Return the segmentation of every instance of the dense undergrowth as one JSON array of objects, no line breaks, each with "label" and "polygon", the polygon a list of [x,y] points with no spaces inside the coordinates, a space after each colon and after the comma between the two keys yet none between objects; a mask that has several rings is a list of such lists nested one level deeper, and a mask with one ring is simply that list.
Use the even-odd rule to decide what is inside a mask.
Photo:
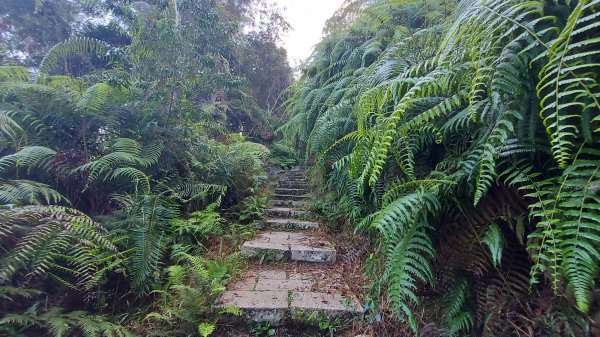
[{"label": "dense undergrowth", "polygon": [[444,1],[383,0],[379,1],[351,1],[330,20],[327,34],[306,66],[299,81],[291,87],[287,108],[290,119],[281,129],[312,166],[314,183],[329,195],[318,207],[338,228],[354,230],[370,238],[376,248],[367,261],[365,273],[371,282],[367,302],[369,320],[380,326],[377,335],[466,336],[591,336],[600,333],[599,267],[600,263],[600,150],[599,145],[600,1],[587,0],[556,0],[536,1],[476,0]]},{"label": "dense undergrowth", "polygon": [[[287,27],[275,11],[256,1],[189,0],[133,2],[116,0],[79,2],[57,0],[37,1],[2,0],[0,76],[0,336],[208,336],[214,331],[222,311],[238,314],[236,308],[214,309],[211,302],[225,289],[225,284],[244,268],[245,262],[236,252],[239,244],[255,233],[254,221],[263,215],[267,161],[284,167],[294,162],[283,155],[291,150],[275,144],[273,153],[268,149],[279,114],[280,94],[292,78],[284,51],[276,45],[280,32]],[[270,74],[262,72],[268,65]],[[259,21],[257,15],[268,16]]]}]

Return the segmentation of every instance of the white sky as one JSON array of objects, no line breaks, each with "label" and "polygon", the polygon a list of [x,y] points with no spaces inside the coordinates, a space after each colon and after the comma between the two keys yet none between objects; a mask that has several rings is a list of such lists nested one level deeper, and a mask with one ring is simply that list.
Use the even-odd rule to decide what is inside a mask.
[{"label": "white sky", "polygon": [[318,43],[322,36],[322,32],[326,20],[330,18],[334,13],[342,4],[345,0],[272,0],[276,3],[283,9],[283,14],[292,27],[291,31],[283,37],[284,47],[287,49],[289,62],[294,67],[309,57],[312,52],[314,45]]}]

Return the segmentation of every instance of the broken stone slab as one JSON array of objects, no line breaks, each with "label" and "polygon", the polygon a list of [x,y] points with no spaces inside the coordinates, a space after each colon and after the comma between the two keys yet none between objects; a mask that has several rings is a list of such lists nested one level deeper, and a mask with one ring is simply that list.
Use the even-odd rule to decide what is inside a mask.
[{"label": "broken stone slab", "polygon": [[336,259],[336,251],[331,244],[318,247],[307,245],[295,245],[291,246],[291,260],[295,261],[310,262],[333,263]]},{"label": "broken stone slab", "polygon": [[223,293],[220,297],[216,304],[217,307],[233,307],[241,309],[245,317],[250,320],[256,322],[268,321],[276,324],[284,319],[289,310],[288,291],[263,291],[241,290],[231,290]]},{"label": "broken stone slab", "polygon": [[291,219],[275,218],[266,220],[266,225],[270,227],[278,228],[282,228],[286,229],[293,230],[309,229],[314,230],[319,228],[319,223],[317,222],[300,220],[298,219]]},{"label": "broken stone slab", "polygon": [[336,251],[333,245],[328,241],[317,236],[306,233],[280,232],[273,231],[262,233],[253,239],[244,243],[241,248],[242,255],[248,257],[259,257],[277,261],[282,260],[286,260],[321,263],[330,263],[335,262],[336,256]]}]

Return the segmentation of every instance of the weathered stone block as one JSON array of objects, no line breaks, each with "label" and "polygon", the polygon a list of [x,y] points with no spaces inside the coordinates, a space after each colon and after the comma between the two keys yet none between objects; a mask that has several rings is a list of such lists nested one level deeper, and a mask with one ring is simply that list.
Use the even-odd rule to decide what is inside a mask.
[{"label": "weathered stone block", "polygon": [[230,306],[240,308],[248,319],[257,322],[268,321],[276,324],[285,318],[288,307],[288,291],[227,291],[221,295],[216,306],[226,307]]},{"label": "weathered stone block", "polygon": [[312,262],[331,263],[335,262],[336,258],[336,250],[332,247],[314,247],[302,245],[293,245],[291,248],[291,259],[295,261]]},{"label": "weathered stone block", "polygon": [[287,257],[286,255],[289,255],[289,245],[280,243],[269,242],[255,241],[247,241],[242,245],[240,250],[242,255],[248,257],[258,257],[264,255],[268,255],[269,259],[281,260]]}]

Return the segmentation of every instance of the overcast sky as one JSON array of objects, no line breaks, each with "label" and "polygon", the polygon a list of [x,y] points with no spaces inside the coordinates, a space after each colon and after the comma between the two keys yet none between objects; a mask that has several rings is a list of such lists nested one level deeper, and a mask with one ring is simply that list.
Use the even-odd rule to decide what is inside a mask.
[{"label": "overcast sky", "polygon": [[326,20],[330,18],[336,10],[340,7],[344,0],[272,0],[276,3],[283,9],[283,14],[292,27],[293,30],[283,37],[284,46],[287,50],[291,66],[296,66],[302,61],[309,57],[312,51],[312,47],[319,42],[322,35],[322,31]]}]

